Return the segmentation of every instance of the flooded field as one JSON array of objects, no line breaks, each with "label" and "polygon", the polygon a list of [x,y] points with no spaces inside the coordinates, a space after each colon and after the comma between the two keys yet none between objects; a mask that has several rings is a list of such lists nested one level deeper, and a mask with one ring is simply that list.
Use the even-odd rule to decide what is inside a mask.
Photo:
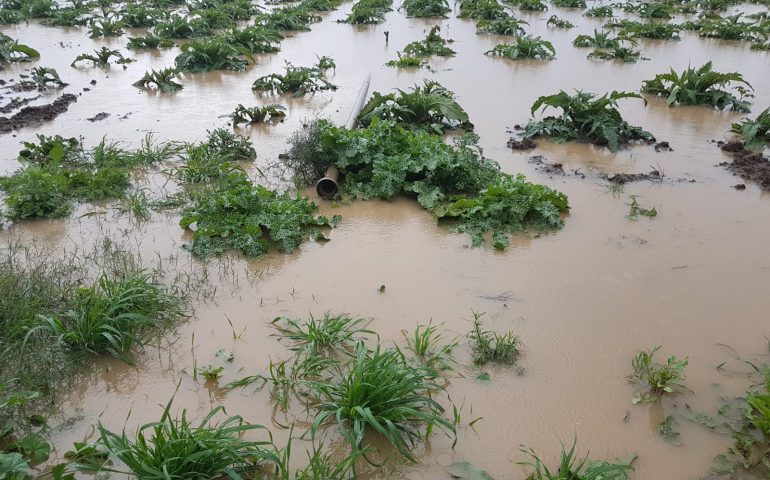
[{"label": "flooded field", "polygon": [[[563,91],[639,91],[642,82],[672,68],[679,71],[711,61],[718,72],[739,72],[754,87],[751,119],[770,105],[770,55],[743,42],[701,38],[694,32],[682,32],[680,42],[639,38],[637,47],[649,60],[630,63],[586,59],[589,50],[573,47],[573,38],[600,29],[607,19],[582,16],[582,10],[554,7],[542,12],[513,11],[528,33],[553,42],[555,60],[508,60],[483,54],[511,37],[477,34],[474,20],[457,18],[458,6],[444,18],[408,18],[403,11],[389,11],[381,25],[357,26],[341,23],[353,6],[349,1],[304,32],[294,32],[281,42],[278,53],[256,55],[245,70],[181,74],[182,90],[168,94],[132,87],[145,71],[171,66],[180,49],[126,50],[127,37],[142,34],[146,29],[128,29],[125,36],[90,39],[85,28],[46,27],[36,21],[0,27],[0,32],[40,51],[34,63],[3,63],[0,79],[17,81],[34,66],[54,67],[67,86],[56,90],[13,92],[7,82],[0,89],[0,103],[41,95],[29,105],[48,103],[67,92],[78,96],[57,118],[0,134],[0,171],[7,176],[19,168],[18,151],[38,134],[80,137],[89,149],[105,138],[136,148],[149,132],[160,141],[203,142],[209,129],[224,128],[252,139],[257,161],[244,167],[255,181],[278,188],[291,188],[270,169],[288,149],[287,137],[317,116],[344,126],[365,76],[371,72],[371,91],[387,92],[433,79],[453,92],[471,120],[485,156],[497,161],[503,170],[567,194],[571,208],[558,231],[514,233],[506,250],[472,245],[470,237],[440,224],[411,197],[333,202],[318,199],[313,189],[303,190],[327,216],[341,215],[343,221],[327,232],[328,242],[304,242],[297,251],[249,258],[232,251],[206,261],[183,249],[193,233],[178,227],[182,210],[154,211],[142,221],[115,207],[121,202],[78,203],[65,218],[8,221],[0,234],[5,246],[17,241],[54,254],[98,248],[107,238],[138,254],[147,269],[162,263],[165,278],[196,277],[189,316],[135,352],[133,366],[111,356],[95,356],[57,388],[45,433],[54,450],[37,472],[62,460],[74,442],[97,440],[96,424],[131,435],[140,425],[158,420],[173,395],[173,409],[198,420],[218,405],[252,423],[268,426],[278,447],[294,436],[292,464],[303,466],[312,442],[299,436],[313,423],[314,414],[295,398],[286,412],[275,406],[268,387],[224,388],[227,383],[267,371],[268,364],[293,357],[272,321],[277,317],[304,319],[330,312],[366,318],[384,346],[407,347],[405,335],[421,323],[439,325],[445,339],[457,338],[452,371],[446,372],[446,391],[435,394],[451,422],[453,404],[461,413],[455,436],[439,429],[414,445],[414,463],[399,458],[380,437],[366,435],[393,457],[380,468],[362,468],[363,478],[454,479],[446,472],[454,462],[467,461],[497,479],[525,479],[533,468],[518,463],[533,461],[522,449],[532,448],[548,466],[558,465],[560,449],[576,440],[578,454],[611,461],[637,454],[631,479],[770,478],[760,469],[710,477],[713,458],[733,446],[733,438],[687,420],[694,411],[716,412],[725,399],[743,395],[756,378],[719,371],[716,366],[739,355],[757,365],[768,364],[770,260],[770,195],[755,183],[739,178],[718,164],[731,160],[714,142],[731,140],[730,125],[748,115],[700,106],[666,106],[665,100],[651,95],[619,102],[623,119],[670,143],[671,151],[657,151],[653,144],[633,143],[613,154],[607,147],[571,142],[557,144],[538,137],[535,150],[515,151],[505,146],[516,125],[526,125],[535,99]],[[627,380],[636,353],[660,345],[659,359],[687,357],[686,390],[650,403],[633,403],[638,387]],[[326,75],[339,89],[295,98],[289,94],[259,97],[250,87],[255,78],[282,70],[285,61],[308,67],[322,55],[333,58],[337,66]],[[487,329],[519,335],[523,346],[516,364],[474,365],[470,338],[474,314],[481,314]],[[430,68],[410,69],[385,67],[407,43],[422,39],[435,24],[457,55],[429,60]],[[252,106],[278,102],[287,108],[283,122],[233,128],[229,116],[238,104]],[[132,177],[132,188],[159,197],[183,188],[169,175],[173,162]],[[103,47],[119,50],[136,62],[102,68],[69,65],[78,54]],[[663,177],[618,185],[607,182],[607,175],[656,171]],[[345,441],[332,424],[324,430],[330,451],[344,457]],[[669,414],[677,419],[678,442],[666,442],[657,430]],[[658,216],[628,219],[633,198]],[[766,12],[760,4],[739,4],[721,14]],[[549,27],[546,22],[553,13],[577,26],[569,30]],[[207,380],[195,370],[206,365],[223,368],[218,379]],[[222,349],[233,354],[229,363],[216,354]],[[616,16],[639,19],[616,8]]]}]

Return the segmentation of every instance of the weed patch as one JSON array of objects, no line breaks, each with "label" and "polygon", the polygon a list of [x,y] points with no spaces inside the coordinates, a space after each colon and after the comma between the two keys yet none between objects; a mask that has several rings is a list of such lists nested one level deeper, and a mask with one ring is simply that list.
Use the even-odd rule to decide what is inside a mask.
[{"label": "weed patch", "polygon": [[510,331],[503,334],[485,330],[481,318],[483,314],[474,313],[473,329],[467,335],[471,342],[471,347],[474,353],[473,360],[476,365],[483,365],[490,362],[495,362],[511,364],[516,362],[519,356],[521,347],[521,341],[519,336]]},{"label": "weed patch", "polygon": [[633,373],[628,379],[638,382],[647,387],[649,393],[642,392],[635,399],[634,404],[640,401],[649,402],[656,402],[663,394],[672,394],[687,389],[682,382],[686,379],[683,372],[688,364],[687,358],[679,359],[674,356],[669,357],[664,365],[654,361],[654,355],[661,347],[656,347],[650,350],[639,352],[632,360]]}]

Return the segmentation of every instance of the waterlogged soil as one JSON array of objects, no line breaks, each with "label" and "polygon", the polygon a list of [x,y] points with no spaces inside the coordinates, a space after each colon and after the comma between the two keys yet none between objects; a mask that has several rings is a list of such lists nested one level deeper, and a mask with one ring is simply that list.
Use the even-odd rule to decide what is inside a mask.
[{"label": "waterlogged soil", "polygon": [[[653,145],[639,145],[614,154],[592,145],[539,142],[536,149],[515,152],[506,146],[513,125],[526,123],[532,102],[540,95],[576,89],[592,91],[634,90],[657,73],[713,60],[716,71],[739,71],[756,87],[755,112],[770,103],[770,56],[737,43],[705,40],[685,33],[682,42],[639,41],[649,61],[630,64],[586,60],[587,51],[571,47],[572,38],[602,25],[576,11],[552,8],[549,12],[522,15],[530,24],[529,31],[552,41],[558,53],[555,61],[508,61],[482,55],[505,38],[476,36],[472,21],[407,19],[401,12],[390,12],[384,25],[360,28],[334,22],[350,10],[348,2],[311,29],[284,41],[280,54],[262,56],[244,72],[216,72],[183,76],[184,90],[171,94],[148,93],[130,86],[148,69],[169,66],[179,49],[129,53],[136,61],[125,68],[69,68],[73,57],[103,45],[125,51],[126,37],[91,41],[82,30],[46,28],[38,25],[3,26],[0,30],[42,51],[41,65],[57,68],[70,93],[89,88],[68,110],[45,124],[25,127],[0,137],[0,173],[17,169],[16,152],[37,133],[82,136],[89,146],[105,137],[135,145],[150,131],[163,140],[201,140],[209,129],[228,126],[228,116],[238,104],[282,103],[288,108],[285,123],[235,129],[253,139],[258,152],[254,177],[286,150],[286,137],[306,120],[319,115],[344,124],[365,74],[372,72],[372,90],[386,91],[432,78],[454,91],[475,125],[486,154],[508,170],[568,193],[572,209],[562,230],[551,234],[516,236],[504,252],[471,247],[468,237],[448,231],[411,200],[365,201],[336,206],[321,201],[323,212],[344,217],[325,244],[307,243],[298,252],[250,260],[230,254],[206,264],[180,248],[190,236],[178,227],[179,214],[155,212],[149,221],[136,222],[107,205],[80,205],[68,219],[18,223],[0,234],[57,250],[87,245],[108,234],[141,251],[148,264],[160,256],[171,275],[205,274],[217,291],[212,301],[196,303],[193,317],[139,355],[135,367],[110,359],[100,360],[61,390],[51,432],[58,457],[74,442],[93,437],[93,425],[100,421],[115,431],[156,420],[179,384],[175,406],[199,417],[218,404],[250,421],[270,426],[279,445],[286,442],[285,416],[274,416],[266,391],[226,391],[220,385],[265,370],[269,361],[291,356],[269,323],[276,316],[304,317],[329,311],[367,317],[385,343],[405,344],[401,331],[432,321],[460,339],[456,357],[460,365],[447,390],[463,410],[457,443],[439,432],[416,449],[416,465],[391,465],[374,478],[447,479],[446,466],[467,459],[497,479],[524,478],[522,443],[553,463],[562,444],[578,438],[580,453],[607,459],[637,454],[635,479],[696,479],[706,477],[713,457],[725,451],[731,440],[679,418],[680,446],[668,444],[656,433],[660,421],[686,403],[696,410],[715,411],[720,397],[741,394],[749,385],[745,378],[720,375],[714,367],[731,356],[722,343],[745,355],[765,353],[770,304],[770,256],[766,255],[770,228],[770,198],[753,181],[737,192],[733,173],[717,165],[727,158],[710,139],[728,139],[728,126],[742,116],[696,107],[668,108],[661,99],[631,100],[620,104],[625,119],[670,142],[676,151],[657,151]],[[634,353],[661,344],[663,355],[689,356],[686,384],[694,391],[653,405],[633,405],[634,387],[626,381]],[[302,99],[256,97],[249,87],[257,76],[279,71],[287,59],[298,65],[311,65],[319,54],[333,57],[338,65],[330,79],[341,88]],[[473,312],[483,312],[489,329],[515,331],[526,345],[519,368],[487,366],[491,381],[475,380],[480,370],[471,366],[467,338]],[[383,66],[408,42],[421,39],[434,23],[454,42],[457,57],[430,60],[433,69],[399,70]],[[622,191],[607,188],[606,176],[651,171],[687,182],[628,182]],[[527,160],[534,154],[583,175],[553,175]],[[218,384],[192,377],[194,365],[225,366]],[[645,208],[657,208],[656,219],[627,220],[632,193]],[[554,12],[579,26],[569,31],[546,29],[545,21]],[[161,173],[136,179],[140,186],[156,192],[166,183]],[[222,348],[234,353],[233,364],[223,364],[214,354]],[[16,76],[30,65],[10,65],[4,73]],[[89,121],[102,111],[111,115],[97,122]],[[293,447],[303,457],[301,441]]]},{"label": "waterlogged soil", "polygon": [[770,190],[770,160],[760,152],[752,151],[746,148],[742,143],[735,142],[731,142],[722,146],[721,149],[732,157],[732,162],[724,162],[720,164],[738,176],[754,183],[764,190]]}]

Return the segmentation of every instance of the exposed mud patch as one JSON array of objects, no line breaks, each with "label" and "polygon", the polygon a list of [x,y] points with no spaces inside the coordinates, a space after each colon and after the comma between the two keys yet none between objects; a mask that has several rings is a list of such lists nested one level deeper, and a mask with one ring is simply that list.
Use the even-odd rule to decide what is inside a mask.
[{"label": "exposed mud patch", "polygon": [[663,177],[659,170],[653,170],[648,173],[619,173],[604,177],[609,182],[620,184],[623,184],[646,180],[653,181],[661,181]]},{"label": "exposed mud patch", "polygon": [[529,162],[535,164],[537,170],[552,175],[566,176],[570,175],[579,177],[584,179],[587,176],[579,170],[581,169],[574,169],[570,172],[565,170],[562,163],[547,163],[545,157],[539,155],[530,157]]},{"label": "exposed mud patch", "polygon": [[5,114],[9,113],[22,107],[39,98],[40,98],[40,94],[36,96],[24,99],[15,98],[6,104],[0,107],[0,113]]},{"label": "exposed mud patch", "polygon": [[[719,164],[741,178],[755,182],[764,190],[770,190],[770,160],[763,156],[761,152],[754,152],[746,148],[742,142],[731,142],[721,145],[722,151],[732,155],[733,162],[723,162]],[[737,184],[735,189],[741,189]]]},{"label": "exposed mud patch", "polygon": [[658,152],[666,152],[675,151],[671,147],[668,141],[661,141],[657,143],[656,143],[654,147],[655,151]]},{"label": "exposed mud patch", "polygon": [[72,94],[64,94],[50,104],[22,108],[19,112],[10,117],[0,117],[0,134],[10,132],[33,123],[38,123],[52,120],[61,114],[67,111],[70,104],[77,101],[77,97]]},{"label": "exposed mud patch", "polygon": [[516,150],[525,150],[532,149],[537,147],[537,143],[531,139],[527,138],[519,140],[512,137],[507,141],[507,147]]}]

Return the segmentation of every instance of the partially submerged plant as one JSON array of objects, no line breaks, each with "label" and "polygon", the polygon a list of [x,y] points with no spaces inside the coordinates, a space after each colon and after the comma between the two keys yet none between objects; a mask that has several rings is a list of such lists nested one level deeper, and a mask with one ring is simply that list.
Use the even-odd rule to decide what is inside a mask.
[{"label": "partially submerged plant", "polygon": [[478,20],[476,34],[502,35],[509,36],[521,36],[525,34],[525,32],[522,25],[530,25],[526,21],[510,17],[488,20]]},{"label": "partially submerged plant", "polygon": [[758,22],[746,22],[742,21],[743,13],[738,14],[722,18],[704,20],[699,29],[699,36],[709,38],[716,38],[730,40],[751,41],[755,41],[759,42],[767,40],[770,33],[770,28],[764,26]]},{"label": "partially submerged plant", "polygon": [[549,26],[553,26],[557,28],[570,29],[576,26],[566,19],[562,19],[555,15],[553,15],[547,20],[546,25]]},{"label": "partially submerged plant", "polygon": [[386,66],[401,68],[416,67],[420,67],[427,63],[423,58],[411,56],[404,56],[401,52],[397,52],[398,59],[386,62]]},{"label": "partially submerged plant", "polygon": [[604,5],[602,6],[593,7],[585,11],[584,15],[590,17],[603,17],[601,18],[613,17],[613,11],[612,6],[608,5]]},{"label": "partially submerged plant", "polygon": [[680,40],[679,32],[682,28],[679,25],[667,23],[653,22],[651,21],[643,23],[626,19],[622,19],[605,24],[605,28],[618,28],[621,32],[621,36],[626,37],[639,37],[666,40]]},{"label": "partially submerged plant", "polygon": [[489,21],[499,19],[511,18],[502,5],[495,0],[461,0],[459,7],[459,18],[468,18],[476,20],[485,20]]},{"label": "partially submerged plant", "polygon": [[522,451],[530,456],[533,460],[521,464],[532,468],[533,472],[525,480],[627,480],[629,475],[633,470],[632,463],[637,456],[633,455],[625,460],[618,460],[614,462],[602,461],[589,461],[588,457],[580,458],[576,456],[576,438],[569,451],[565,451],[564,446],[562,446],[560,462],[558,468],[552,471],[545,465],[537,454],[531,449]]},{"label": "partially submerged plant", "polygon": [[417,325],[413,331],[409,332],[402,330],[402,333],[406,339],[409,349],[414,353],[418,360],[430,367],[442,370],[450,368],[448,363],[451,358],[452,352],[458,344],[458,340],[456,338],[444,343],[442,334],[439,330],[439,326],[433,325],[431,321],[428,325]]},{"label": "partially submerged plant", "polygon": [[87,353],[96,355],[105,353],[113,355],[130,364],[134,363],[130,356],[130,350],[135,346],[142,346],[142,333],[148,329],[169,322],[181,314],[176,300],[170,295],[146,273],[140,273],[130,277],[114,279],[103,277],[93,287],[81,289],[73,309],[60,316],[41,316],[41,328],[52,335],[74,352]]},{"label": "partially submerged plant", "polygon": [[386,13],[391,11],[392,0],[358,0],[353,6],[350,14],[344,19],[338,21],[353,24],[378,24],[384,22]]},{"label": "partially submerged plant", "polygon": [[473,328],[467,335],[471,342],[471,347],[474,353],[473,358],[474,363],[478,365],[483,365],[490,362],[496,362],[512,364],[516,362],[520,353],[521,341],[519,336],[510,331],[503,334],[491,331],[484,330],[484,326],[481,318],[483,314],[474,313]]},{"label": "partially submerged plant", "polygon": [[129,37],[128,40],[127,48],[134,49],[150,49],[165,48],[173,46],[174,42],[169,39],[161,37],[152,33],[149,33],[145,35],[136,37]]},{"label": "partially submerged plant", "polygon": [[585,0],[552,0],[552,4],[557,7],[564,8],[572,8],[583,9],[587,7]]},{"label": "partially submerged plant", "polygon": [[122,22],[116,20],[112,20],[108,18],[105,18],[101,20],[92,20],[89,24],[89,36],[92,38],[118,36],[123,35],[124,31]]},{"label": "partially submerged plant", "polygon": [[473,126],[470,122],[467,114],[456,101],[453,93],[436,82],[426,80],[422,86],[415,85],[410,93],[399,89],[396,93],[384,95],[378,92],[374,92],[361,111],[357,120],[360,125],[368,125],[373,119],[392,120],[409,128],[430,131],[441,134],[447,129],[456,128],[472,130]]},{"label": "partially submerged plant", "polygon": [[277,104],[270,104],[262,106],[251,107],[247,108],[240,103],[233,113],[233,127],[242,123],[251,124],[281,121],[285,118],[286,114],[284,106]]},{"label": "partially submerged plant", "polygon": [[162,38],[169,39],[184,39],[204,37],[211,33],[211,28],[205,20],[187,17],[183,17],[175,14],[165,20],[156,24],[154,28],[154,34]]},{"label": "partially submerged plant", "polygon": [[518,6],[519,10],[528,11],[547,11],[548,9],[547,5],[540,0],[510,0],[507,2]]},{"label": "partially submerged plant", "polygon": [[58,88],[66,87],[68,84],[62,81],[58,73],[54,68],[48,67],[36,67],[31,70],[31,74],[29,80],[22,81],[23,84],[31,84],[40,90],[44,90],[48,88],[50,84]]},{"label": "partially submerged plant", "polygon": [[8,36],[0,32],[0,62],[10,62],[29,61],[40,57],[40,53],[36,50],[28,45],[22,44]]},{"label": "partially submerged plant", "polygon": [[652,218],[656,217],[658,212],[655,207],[648,209],[643,207],[638,203],[636,195],[631,195],[631,202],[629,205],[629,213],[627,217],[629,220],[636,221],[640,215],[645,217]]},{"label": "partially submerged plant", "polygon": [[404,48],[402,52],[408,56],[417,57],[440,56],[453,56],[456,52],[445,45],[453,40],[447,40],[440,36],[440,26],[433,26],[424,40],[409,43]]},{"label": "partially submerged plant", "polygon": [[153,68],[150,72],[146,72],[143,77],[133,84],[134,86],[146,89],[153,88],[160,92],[172,92],[183,89],[183,85],[176,82],[174,80],[179,74],[178,70],[174,68],[165,68],[156,72]]},{"label": "partially submerged plant", "polygon": [[250,55],[264,53],[270,53],[279,51],[279,42],[285,37],[277,31],[258,26],[250,26],[242,29],[234,28],[222,34],[221,38],[229,45],[233,47],[242,54]]},{"label": "partially submerged plant", "polygon": [[654,141],[653,135],[637,126],[632,126],[622,119],[617,104],[619,100],[630,98],[643,98],[637,93],[615,91],[598,97],[592,93],[577,91],[574,96],[562,91],[557,94],[539,97],[530,110],[533,115],[539,110],[550,107],[562,109],[562,115],[558,117],[549,116],[538,121],[532,120],[525,126],[524,133],[525,138],[544,136],[555,142],[583,141],[599,145],[605,145],[613,152],[632,141]]},{"label": "partially submerged plant", "polygon": [[573,46],[581,48],[585,48],[589,47],[606,49],[620,47],[622,39],[613,37],[607,32],[594,30],[594,35],[592,36],[582,34],[577,36],[573,42]]},{"label": "partially submerged plant", "polygon": [[105,67],[110,64],[110,59],[114,57],[116,58],[116,63],[121,64],[131,63],[133,60],[125,57],[117,50],[113,50],[103,46],[100,50],[94,50],[94,55],[85,53],[78,55],[72,63],[71,66],[75,66],[79,61],[88,61],[93,62],[94,66]]},{"label": "partially submerged plant", "polygon": [[360,339],[361,335],[376,335],[373,331],[366,328],[367,320],[362,318],[354,317],[345,314],[333,315],[327,312],[320,318],[316,318],[311,314],[309,320],[302,322],[295,319],[284,317],[279,317],[273,320],[273,324],[278,330],[281,335],[294,343],[292,350],[299,351],[307,351],[313,355],[326,354],[333,352],[339,352],[347,354]]},{"label": "partially submerged plant", "polygon": [[275,73],[260,77],[253,82],[252,89],[255,90],[269,92],[276,94],[291,92],[297,97],[323,90],[336,90],[336,86],[326,79],[326,75],[325,71],[329,68],[328,60],[323,64],[320,62],[316,65],[312,67],[297,67],[286,61],[285,71],[284,75]]},{"label": "partially submerged plant", "polygon": [[400,8],[404,10],[409,17],[445,17],[447,13],[451,12],[451,8],[449,8],[448,0],[404,0],[404,1]]},{"label": "partially submerged plant", "polygon": [[216,70],[230,70],[237,71],[244,70],[247,63],[239,57],[239,51],[233,46],[220,39],[202,39],[194,40],[181,46],[181,52],[175,59],[175,68],[179,71],[186,71],[195,73]]},{"label": "partially submerged plant", "polygon": [[742,136],[745,144],[748,148],[755,149],[762,149],[770,140],[770,107],[757,115],[756,119],[745,118],[740,121],[731,125],[731,131]]},{"label": "partially submerged plant", "polygon": [[595,50],[588,55],[588,58],[592,59],[609,60],[618,60],[627,63],[635,63],[640,60],[650,60],[642,56],[642,52],[631,47],[618,46],[608,49],[599,49]]},{"label": "partially submerged plant", "polygon": [[[717,109],[744,112],[749,112],[749,102],[743,99],[752,97],[753,87],[737,72],[720,73],[712,69],[711,61],[696,69],[689,67],[681,73],[677,73],[672,67],[671,72],[656,75],[653,79],[644,81],[642,87],[643,92],[652,94],[666,98],[666,104],[670,106],[674,104],[691,105],[706,105]],[[726,89],[734,83],[739,85],[732,88],[738,96]]]},{"label": "partially submerged plant", "polygon": [[[120,434],[111,432],[100,423],[98,445],[126,466],[127,472],[104,466],[101,471],[134,475],[138,478],[154,479],[169,478],[220,478],[225,476],[236,478],[256,470],[260,463],[275,460],[273,450],[266,448],[272,444],[272,439],[265,427],[246,423],[240,416],[231,416],[216,424],[211,423],[218,415],[226,413],[221,405],[212,410],[198,424],[193,424],[183,409],[180,419],[171,416],[172,399],[166,406],[159,421],[146,424],[139,428],[132,439],[124,432]],[[267,431],[269,440],[255,441],[241,438],[246,432]]]},{"label": "partially submerged plant", "polygon": [[[419,440],[427,436],[432,429],[438,427],[454,433],[456,428],[444,415],[444,408],[433,398],[436,392],[444,391],[443,387],[432,380],[437,374],[426,367],[416,367],[408,364],[400,351],[391,348],[383,350],[379,345],[371,352],[360,342],[356,348],[355,359],[339,380],[331,382],[309,382],[310,388],[320,400],[314,407],[319,411],[313,424],[312,431],[316,431],[322,426],[330,422],[337,423],[342,436],[350,444],[354,451],[364,450],[363,440],[367,429],[371,429],[384,437],[403,457],[412,462],[416,461],[410,449]],[[423,425],[427,425],[428,433],[420,432]]]},{"label": "partially submerged plant", "polygon": [[632,363],[633,372],[630,379],[642,382],[646,385],[654,396],[651,397],[647,396],[642,399],[649,401],[655,401],[665,394],[671,394],[687,388],[682,383],[685,379],[683,372],[688,363],[687,358],[679,359],[674,356],[669,357],[664,365],[654,361],[654,355],[660,348],[659,346],[647,351],[641,351],[633,358]]},{"label": "partially submerged plant", "polygon": [[530,35],[528,36],[518,36],[514,37],[512,43],[506,44],[498,44],[491,50],[485,52],[486,55],[499,56],[515,60],[520,59],[527,59],[550,60],[555,58],[555,50],[551,42],[544,40],[540,37],[534,37]]}]

